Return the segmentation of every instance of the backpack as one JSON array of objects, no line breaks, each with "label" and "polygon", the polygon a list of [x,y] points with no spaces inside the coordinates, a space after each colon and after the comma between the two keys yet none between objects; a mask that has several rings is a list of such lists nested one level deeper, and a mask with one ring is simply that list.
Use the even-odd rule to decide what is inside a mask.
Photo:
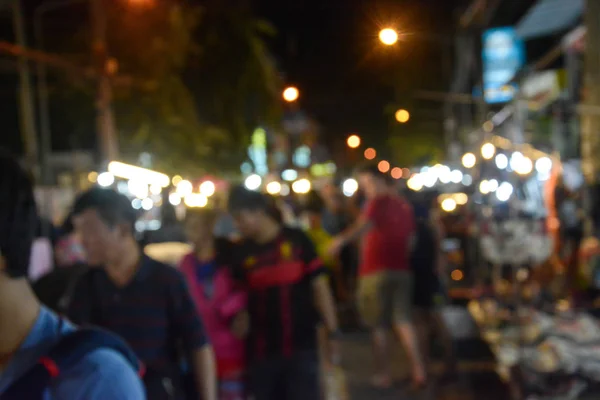
[{"label": "backpack", "polygon": [[0,396],[0,400],[43,400],[46,392],[51,386],[54,380],[60,379],[61,371],[67,370],[72,367],[86,355],[100,349],[111,349],[121,354],[131,365],[133,369],[137,371],[141,378],[146,371],[143,365],[137,358],[131,349],[118,337],[106,331],[95,328],[84,328],[63,335],[47,354],[43,355],[22,377],[18,379],[5,391]]}]

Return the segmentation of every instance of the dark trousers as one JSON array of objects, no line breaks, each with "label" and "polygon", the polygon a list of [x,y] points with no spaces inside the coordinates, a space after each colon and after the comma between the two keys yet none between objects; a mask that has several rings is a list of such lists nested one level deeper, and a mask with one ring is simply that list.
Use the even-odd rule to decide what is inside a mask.
[{"label": "dark trousers", "polygon": [[250,390],[255,400],[317,400],[321,398],[319,366],[319,358],[316,351],[303,351],[294,353],[291,357],[274,357],[256,362],[249,366],[248,370]]}]

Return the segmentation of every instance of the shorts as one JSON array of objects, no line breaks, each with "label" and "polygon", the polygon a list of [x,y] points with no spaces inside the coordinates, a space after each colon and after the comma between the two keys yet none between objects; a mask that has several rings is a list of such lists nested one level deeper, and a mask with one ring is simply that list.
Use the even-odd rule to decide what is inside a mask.
[{"label": "shorts", "polygon": [[411,320],[411,315],[413,299],[413,277],[411,271],[384,270],[370,275],[359,277],[358,290],[358,303],[359,311],[363,319],[364,323],[373,328],[377,327],[388,328],[397,323],[403,323]]}]

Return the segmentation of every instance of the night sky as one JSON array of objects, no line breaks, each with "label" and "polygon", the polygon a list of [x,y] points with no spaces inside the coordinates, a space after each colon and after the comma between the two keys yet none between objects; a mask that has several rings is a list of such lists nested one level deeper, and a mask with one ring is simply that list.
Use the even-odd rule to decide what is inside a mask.
[{"label": "night sky", "polygon": [[[442,136],[441,104],[415,100],[412,96],[413,91],[418,89],[446,91],[449,84],[450,68],[445,68],[444,53],[450,49],[438,39],[452,36],[455,9],[466,2],[462,0],[252,0],[257,16],[271,22],[277,30],[277,36],[268,42],[286,83],[297,85],[301,92],[300,107],[320,123],[325,141],[331,144],[340,144],[349,133],[358,133],[368,142],[381,147],[389,133],[395,107],[405,107],[411,110],[411,121],[405,128],[409,138],[412,127],[425,120],[435,120]],[[15,150],[19,148],[16,90],[17,75],[10,66],[13,61],[5,56],[0,56],[0,93],[0,100],[3,104],[0,119],[4,131],[0,143]],[[401,42],[392,48],[383,46],[377,39],[378,30],[388,26],[394,27],[403,33]],[[0,11],[1,24],[0,39],[11,40],[10,29],[10,11]],[[29,0],[25,3],[36,3],[40,0]]]}]

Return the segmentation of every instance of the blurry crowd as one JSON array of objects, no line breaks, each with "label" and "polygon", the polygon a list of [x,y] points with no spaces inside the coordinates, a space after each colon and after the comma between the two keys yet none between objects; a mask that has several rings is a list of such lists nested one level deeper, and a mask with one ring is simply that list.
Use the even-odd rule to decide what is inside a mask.
[{"label": "blurry crowd", "polygon": [[[406,197],[374,167],[368,165],[357,172],[362,194],[346,199],[334,184],[295,200],[275,198],[238,186],[232,187],[224,208],[188,209],[184,220],[179,222],[172,207],[163,206],[162,228],[140,237],[134,226],[138,216],[126,196],[108,189],[94,188],[78,196],[64,225],[57,229],[37,217],[31,186],[25,175],[10,157],[1,156],[0,186],[10,189],[2,203],[0,294],[0,399],[35,397],[5,397],[34,386],[53,392],[54,398],[117,399],[144,398],[132,374],[139,371],[147,399],[179,399],[190,398],[240,400],[252,395],[256,399],[316,399],[322,395],[320,368],[337,366],[345,353],[339,342],[345,330],[365,329],[372,333],[376,371],[371,384],[384,388],[392,386],[388,333],[393,333],[405,348],[411,367],[411,383],[416,390],[427,384],[430,340],[436,334],[446,350],[447,371],[454,371],[452,346],[439,312],[443,299],[444,258],[439,245],[444,234],[436,210],[435,196]],[[5,324],[17,312],[9,307],[30,307],[29,321],[21,316],[12,328]],[[114,357],[112,370],[98,363],[98,355]],[[11,286],[28,284],[31,280],[34,288],[19,292]],[[12,329],[19,330],[13,342],[2,342]],[[67,389],[82,395],[62,397]]]}]

